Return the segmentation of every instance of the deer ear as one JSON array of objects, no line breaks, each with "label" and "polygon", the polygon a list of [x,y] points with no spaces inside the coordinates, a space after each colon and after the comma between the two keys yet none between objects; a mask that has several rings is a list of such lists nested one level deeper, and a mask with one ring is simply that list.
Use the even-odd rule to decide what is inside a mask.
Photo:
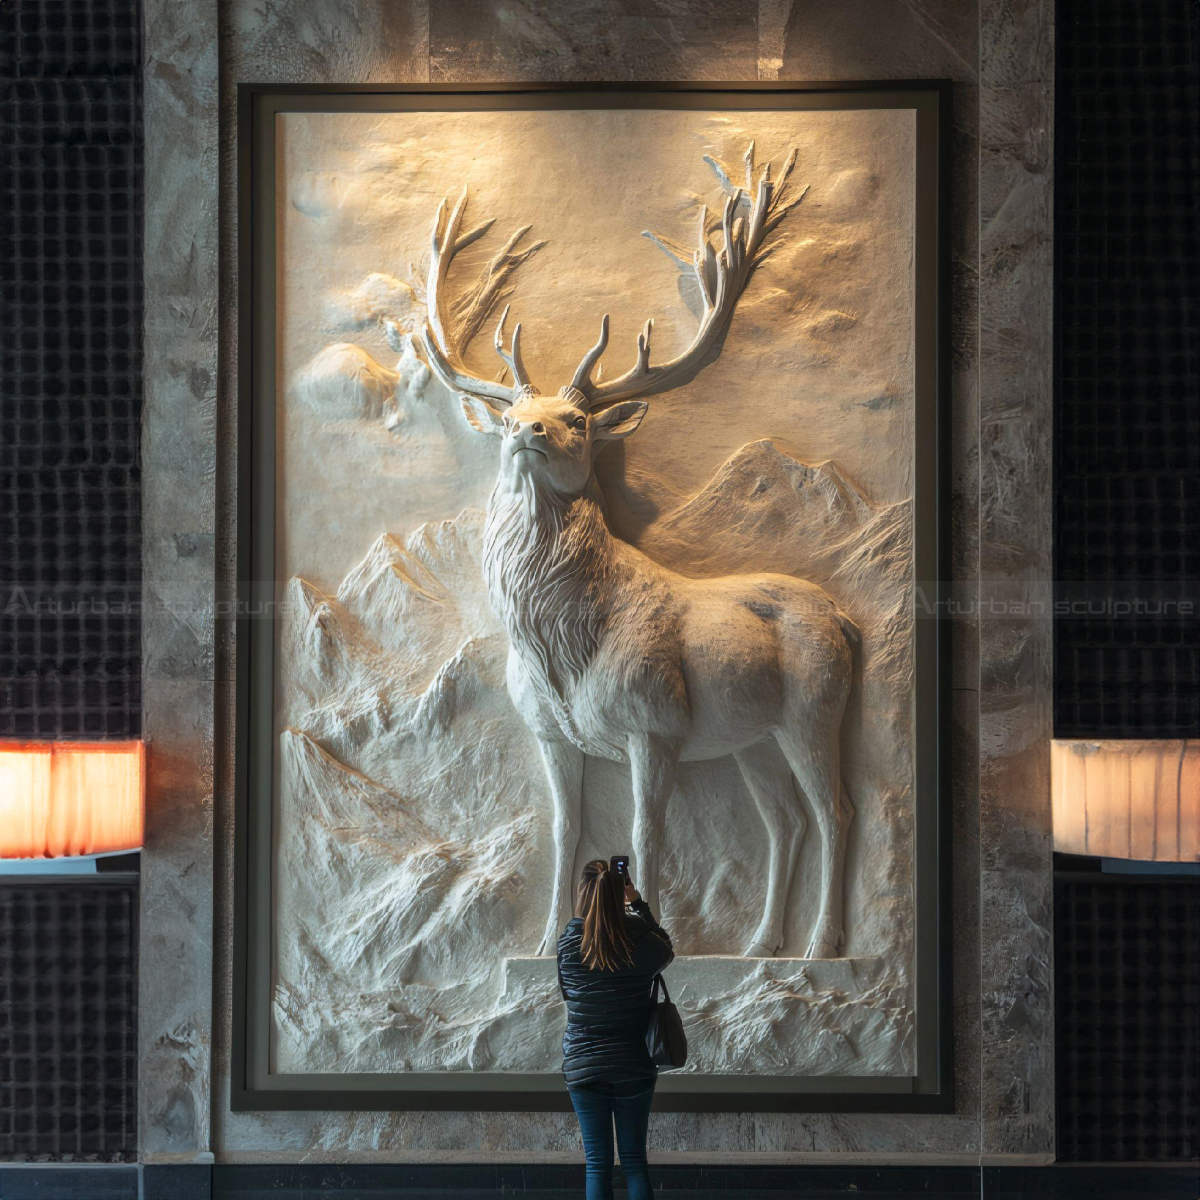
[{"label": "deer ear", "polygon": [[481,398],[465,395],[460,397],[464,415],[472,427],[479,432],[498,435],[503,434],[503,414]]},{"label": "deer ear", "polygon": [[648,403],[638,400],[617,403],[603,410],[593,418],[594,438],[599,441],[618,440],[628,436],[637,429],[648,410]]}]

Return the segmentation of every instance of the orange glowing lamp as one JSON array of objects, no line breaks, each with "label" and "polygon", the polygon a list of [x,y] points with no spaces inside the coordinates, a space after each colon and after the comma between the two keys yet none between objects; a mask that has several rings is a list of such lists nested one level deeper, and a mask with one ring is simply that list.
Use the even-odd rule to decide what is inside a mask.
[{"label": "orange glowing lamp", "polygon": [[0,742],[0,858],[49,858],[90,855],[139,849],[143,839],[145,758],[144,744],[139,741],[115,742]]},{"label": "orange glowing lamp", "polygon": [[1157,740],[1073,740],[1052,741],[1051,756],[1054,849],[1079,855],[1161,862],[1200,863],[1200,742]]}]

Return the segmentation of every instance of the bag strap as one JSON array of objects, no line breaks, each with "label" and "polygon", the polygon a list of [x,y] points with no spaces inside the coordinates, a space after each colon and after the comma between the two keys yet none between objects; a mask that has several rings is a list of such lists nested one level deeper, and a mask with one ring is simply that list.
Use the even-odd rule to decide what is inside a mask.
[{"label": "bag strap", "polygon": [[651,998],[651,1004],[657,1003],[657,988],[661,986],[664,998],[666,1003],[671,1003],[669,992],[663,976],[660,972],[654,976],[652,983]]}]

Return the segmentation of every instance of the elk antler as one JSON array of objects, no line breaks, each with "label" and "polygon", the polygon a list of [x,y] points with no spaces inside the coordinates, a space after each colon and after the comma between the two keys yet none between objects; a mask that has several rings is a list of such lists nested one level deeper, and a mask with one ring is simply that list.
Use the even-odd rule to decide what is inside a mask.
[{"label": "elk antler", "polygon": [[509,353],[503,349],[503,332],[509,309],[506,305],[495,334],[495,348],[514,378],[511,386],[502,382],[505,372],[495,381],[483,380],[470,374],[462,361],[467,347],[500,300],[510,294],[506,286],[511,273],[546,243],[540,241],[520,251],[516,248],[530,227],[520,227],[488,264],[471,290],[452,306],[447,303],[445,283],[449,268],[456,254],[486,233],[494,222],[488,220],[463,235],[460,231],[468,196],[465,189],[446,220],[446,200],[440,203],[433,227],[427,289],[427,323],[421,338],[430,367],[450,389],[510,404],[532,386],[521,359],[519,323],[514,330]]},{"label": "elk antler", "polygon": [[[688,381],[702,367],[727,330],[738,301],[755,267],[770,254],[763,242],[789,212],[803,200],[807,187],[792,199],[786,187],[797,157],[794,148],[788,157],[777,182],[771,179],[771,163],[766,164],[755,183],[753,142],[745,153],[746,190],[732,184],[730,174],[718,161],[706,155],[705,160],[714,171],[727,195],[721,219],[710,223],[706,206],[701,208],[698,245],[694,252],[669,239],[645,230],[644,234],[684,267],[693,270],[703,304],[699,327],[689,347],[676,358],[655,367],[649,366],[653,321],[648,319],[637,339],[636,364],[622,375],[603,382],[592,381],[592,370],[608,345],[609,315],[602,317],[600,338],[586,353],[574,375],[572,386],[583,394],[593,410],[634,396],[660,393]],[[723,237],[720,250],[714,248],[709,238],[719,228]]]}]

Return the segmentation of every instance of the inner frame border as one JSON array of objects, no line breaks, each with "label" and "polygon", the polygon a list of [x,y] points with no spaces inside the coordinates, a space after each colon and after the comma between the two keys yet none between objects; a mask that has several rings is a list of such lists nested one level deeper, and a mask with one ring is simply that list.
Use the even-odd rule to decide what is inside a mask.
[{"label": "inner frame border", "polygon": [[912,1077],[660,1076],[655,1103],[657,1111],[950,1113],[953,1109],[950,750],[950,623],[947,613],[950,584],[950,195],[951,83],[947,79],[875,82],[666,84],[358,85],[237,85],[237,273],[238,333],[234,900],[230,1106],[232,1111],[315,1110],[571,1111],[565,1087],[555,1073],[271,1073],[269,1058],[272,966],[273,622],[254,618],[274,601],[276,327],[275,118],[283,112],[385,112],[592,109],[774,110],[908,109],[916,113],[915,214],[915,458],[913,507],[915,620],[915,784],[914,877],[917,1068]]}]

